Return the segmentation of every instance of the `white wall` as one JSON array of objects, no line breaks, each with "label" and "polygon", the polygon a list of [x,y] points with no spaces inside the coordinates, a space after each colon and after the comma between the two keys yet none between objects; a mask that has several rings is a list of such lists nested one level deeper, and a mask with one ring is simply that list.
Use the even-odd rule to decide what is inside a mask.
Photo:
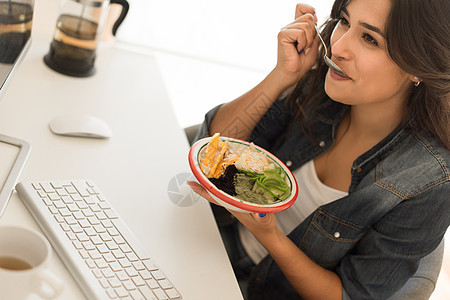
[{"label": "white wall", "polygon": [[[266,70],[273,66],[276,56],[276,39],[279,29],[293,20],[297,1],[289,0],[230,0],[226,1],[210,0],[192,0],[188,1],[174,0],[170,1],[138,0],[130,0],[130,9],[127,19],[119,33],[119,38],[123,41],[145,45],[158,49],[205,59],[229,63],[261,70]],[[304,1],[315,7],[320,20],[324,20],[329,14],[332,1],[328,0],[312,1]]]},{"label": "white wall", "polygon": [[[276,63],[277,41],[277,34],[282,27],[293,21],[297,1],[289,0],[231,0],[227,1],[209,0],[173,1],[149,0],[128,0],[130,4],[129,14],[116,35],[118,41],[146,47],[156,55],[180,125],[184,127],[201,122],[206,111],[217,104],[234,99],[261,81]],[[329,14],[332,0],[311,1],[307,0],[305,2],[315,6],[319,20],[324,21]]]}]

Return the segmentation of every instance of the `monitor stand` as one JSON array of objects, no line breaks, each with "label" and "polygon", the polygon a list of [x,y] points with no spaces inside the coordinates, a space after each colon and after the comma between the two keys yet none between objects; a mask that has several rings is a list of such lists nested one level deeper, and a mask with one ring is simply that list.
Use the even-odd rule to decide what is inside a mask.
[{"label": "monitor stand", "polygon": [[[11,168],[9,170],[5,167],[1,174],[7,174],[2,178],[7,178],[0,182],[0,184],[4,182],[3,186],[0,185],[0,217],[1,217],[7,205],[22,170],[31,151],[31,147],[29,143],[19,139],[1,134],[0,135],[0,145],[12,146],[18,148],[19,150],[15,158]],[[1,70],[6,74],[0,74],[0,77],[5,77],[2,83],[0,79],[0,97],[2,96],[10,79],[23,59],[31,44],[31,37],[24,46],[15,63],[10,66],[7,70]],[[2,160],[7,158],[0,157],[1,161]],[[3,162],[1,166],[3,169]]]},{"label": "monitor stand", "polygon": [[18,179],[22,171],[28,157],[31,151],[31,145],[25,141],[15,138],[0,134],[0,144],[5,144],[9,146],[17,147],[19,150],[10,169],[6,174],[6,178],[2,187],[0,187],[0,217],[1,217],[13,192]]}]

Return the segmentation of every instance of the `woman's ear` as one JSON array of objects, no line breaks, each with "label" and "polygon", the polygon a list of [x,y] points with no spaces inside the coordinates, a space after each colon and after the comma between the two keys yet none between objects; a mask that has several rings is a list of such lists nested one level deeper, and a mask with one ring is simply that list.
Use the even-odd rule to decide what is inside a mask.
[{"label": "woman's ear", "polygon": [[409,75],[410,80],[413,82],[416,87],[419,86],[422,81],[422,80],[418,78],[419,77],[413,75]]}]

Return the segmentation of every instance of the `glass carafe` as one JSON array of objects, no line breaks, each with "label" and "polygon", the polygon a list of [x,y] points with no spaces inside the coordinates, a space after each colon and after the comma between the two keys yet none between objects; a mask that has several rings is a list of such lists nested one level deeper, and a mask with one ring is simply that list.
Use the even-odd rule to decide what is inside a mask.
[{"label": "glass carafe", "polygon": [[0,63],[7,64],[13,64],[31,35],[34,0],[7,0],[5,1],[0,1]]},{"label": "glass carafe", "polygon": [[120,4],[122,8],[121,12],[112,29],[112,34],[115,35],[118,28],[127,15],[129,6],[126,0],[65,0],[62,7],[60,16],[57,21],[49,52],[44,58],[45,63],[51,68],[63,74],[78,77],[86,77],[94,74],[95,70],[94,65],[96,57],[96,51],[103,26],[107,16],[107,11],[110,4]]}]

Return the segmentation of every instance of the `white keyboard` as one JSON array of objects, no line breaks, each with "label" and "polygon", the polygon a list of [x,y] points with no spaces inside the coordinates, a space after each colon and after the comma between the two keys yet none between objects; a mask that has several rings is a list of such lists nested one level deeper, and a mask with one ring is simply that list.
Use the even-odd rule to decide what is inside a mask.
[{"label": "white keyboard", "polygon": [[56,181],[22,182],[16,186],[17,192],[36,220],[65,264],[84,292],[88,299],[149,299],[154,300],[181,299],[181,296],[159,267],[154,263],[136,238],[121,219],[93,182],[84,180],[75,181]]}]

